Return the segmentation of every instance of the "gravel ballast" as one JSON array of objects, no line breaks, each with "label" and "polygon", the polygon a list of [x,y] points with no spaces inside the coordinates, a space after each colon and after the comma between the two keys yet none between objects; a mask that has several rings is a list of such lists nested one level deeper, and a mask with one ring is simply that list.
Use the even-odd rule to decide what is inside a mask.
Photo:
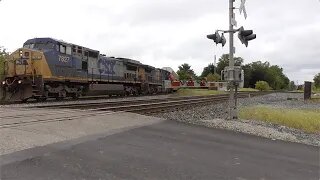
[{"label": "gravel ballast", "polygon": [[[311,134],[303,132],[303,131],[283,126],[260,121],[248,120],[225,120],[228,115],[228,104],[226,101],[225,103],[206,105],[199,107],[191,107],[185,110],[180,110],[172,112],[167,112],[156,114],[155,116],[170,120],[174,120],[182,122],[205,126],[209,127],[220,128],[259,136],[276,140],[283,140],[317,146],[320,146],[320,134]],[[320,103],[303,101],[303,94],[299,93],[274,93],[267,95],[241,99],[238,102],[239,108],[249,106],[254,106],[258,105],[269,106],[274,108],[297,109],[320,109]]]}]

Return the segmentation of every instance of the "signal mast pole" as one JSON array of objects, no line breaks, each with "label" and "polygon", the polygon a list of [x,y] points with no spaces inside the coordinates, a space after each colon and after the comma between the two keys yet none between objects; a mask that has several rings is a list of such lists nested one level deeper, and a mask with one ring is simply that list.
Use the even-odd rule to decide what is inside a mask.
[{"label": "signal mast pole", "polygon": [[[233,26],[234,12],[233,13],[234,7],[234,0],[229,0],[229,44],[230,42],[229,49],[229,65],[230,69],[234,69],[234,63],[235,65],[234,58],[234,50],[235,52],[234,43],[234,31]],[[235,100],[235,98],[234,85],[235,87],[234,81],[230,81],[229,86],[230,84],[230,89],[229,108],[229,115],[230,119],[237,119],[236,98]],[[234,77],[234,71],[231,71],[229,75],[229,76]]]},{"label": "signal mast pole", "polygon": [[[216,30],[215,34],[211,34],[207,35],[207,38],[214,41],[217,44],[222,44],[222,48],[226,44],[226,40],[223,33],[229,33],[230,38],[229,39],[230,46],[229,47],[229,66],[225,67],[225,68],[221,73],[224,79],[228,81],[230,90],[229,107],[229,119],[238,119],[237,104],[237,90],[239,82],[243,81],[242,77],[242,73],[241,66],[235,66],[234,55],[235,51],[234,42],[234,33],[239,32],[238,36],[242,44],[245,44],[246,47],[248,47],[248,42],[256,38],[256,34],[253,34],[253,30],[245,30],[242,25],[240,29],[234,29],[234,26],[237,26],[237,23],[235,19],[235,15],[233,11],[234,9],[234,0],[229,0],[229,30]],[[239,9],[241,15],[242,11],[246,20],[247,16],[245,5],[246,0],[241,0],[241,4]],[[221,37],[219,32],[223,32]]]}]

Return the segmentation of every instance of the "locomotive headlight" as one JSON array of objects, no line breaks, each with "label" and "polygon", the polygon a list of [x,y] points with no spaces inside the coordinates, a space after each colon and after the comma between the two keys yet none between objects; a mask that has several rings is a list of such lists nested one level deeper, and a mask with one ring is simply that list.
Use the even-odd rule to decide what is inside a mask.
[{"label": "locomotive headlight", "polygon": [[22,84],[22,80],[20,80],[19,79],[18,84]]},{"label": "locomotive headlight", "polygon": [[7,83],[4,81],[2,81],[2,85],[5,85]]}]

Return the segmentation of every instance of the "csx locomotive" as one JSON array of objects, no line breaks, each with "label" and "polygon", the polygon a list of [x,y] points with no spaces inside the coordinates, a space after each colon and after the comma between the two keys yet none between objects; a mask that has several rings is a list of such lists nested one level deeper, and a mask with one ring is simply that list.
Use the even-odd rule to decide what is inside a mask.
[{"label": "csx locomotive", "polygon": [[35,38],[26,41],[23,45],[23,48],[18,49],[9,56],[4,63],[4,79],[1,84],[2,85],[3,99],[8,100],[20,100],[25,101],[31,98],[39,100],[44,100],[50,98],[62,99],[68,97],[78,98],[80,96],[94,94],[125,95],[136,94],[148,94],[157,93],[163,91],[170,91],[170,82],[169,80],[170,72],[147,65],[141,63],[135,60],[124,58],[107,57],[98,51],[81,46],[50,38]]}]

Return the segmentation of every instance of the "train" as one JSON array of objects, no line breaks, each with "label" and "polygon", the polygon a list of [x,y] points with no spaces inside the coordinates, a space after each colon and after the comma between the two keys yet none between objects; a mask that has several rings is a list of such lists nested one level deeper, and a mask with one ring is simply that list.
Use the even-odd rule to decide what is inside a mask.
[{"label": "train", "polygon": [[52,38],[34,38],[26,41],[22,47],[11,53],[4,63],[4,78],[1,84],[2,94],[2,100],[17,100],[26,101],[29,99],[35,99],[41,101],[51,98],[62,99],[70,97],[76,99],[81,96],[97,94],[114,95],[129,95],[152,94],[163,92],[172,92],[170,76],[170,72],[166,70],[143,64],[140,61],[127,58],[112,57],[108,57],[96,50]]},{"label": "train", "polygon": [[[183,89],[206,89],[210,90],[227,91],[228,89],[228,82],[208,82],[204,80],[197,82],[192,80],[184,81],[175,80],[171,80],[170,87],[174,92],[182,88]],[[242,88],[242,86],[239,87]]]}]

